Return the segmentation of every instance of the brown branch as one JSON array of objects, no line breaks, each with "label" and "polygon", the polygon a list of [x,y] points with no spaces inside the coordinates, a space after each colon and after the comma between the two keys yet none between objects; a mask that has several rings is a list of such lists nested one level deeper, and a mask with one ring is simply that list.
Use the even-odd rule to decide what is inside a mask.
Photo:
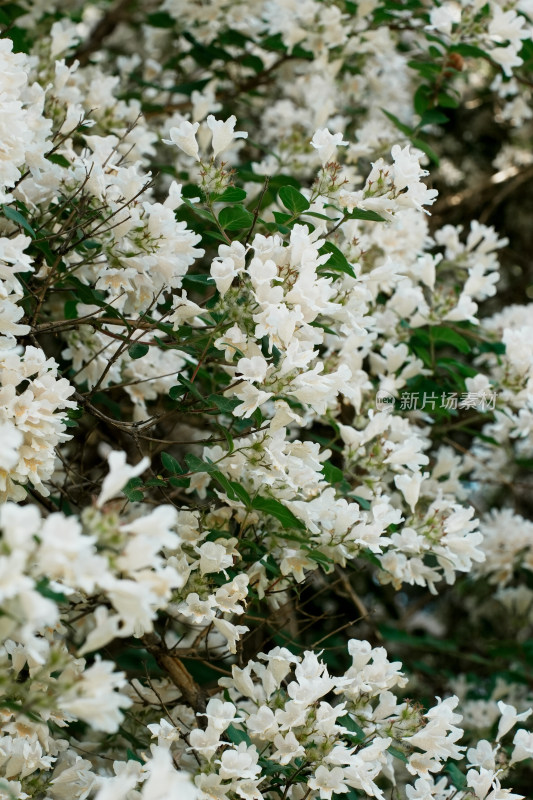
[{"label": "brown branch", "polygon": [[103,16],[90,33],[89,38],[79,46],[75,52],[65,61],[69,67],[74,61],[78,61],[81,67],[88,64],[91,54],[97,51],[101,48],[103,41],[113,33],[120,22],[127,18],[127,12],[132,0],[120,0]]},{"label": "brown branch", "polygon": [[196,682],[179,658],[171,654],[162,640],[153,633],[151,634],[145,634],[142,640],[146,648],[154,657],[159,666],[163,669],[174,684],[181,692],[184,699],[198,713],[204,713],[206,708],[206,695],[203,689]]}]

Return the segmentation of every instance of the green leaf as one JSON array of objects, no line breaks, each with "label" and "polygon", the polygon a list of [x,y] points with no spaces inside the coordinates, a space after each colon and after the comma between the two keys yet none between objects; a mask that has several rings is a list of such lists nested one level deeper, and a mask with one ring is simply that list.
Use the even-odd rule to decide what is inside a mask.
[{"label": "green leaf", "polygon": [[466,44],[459,44],[451,46],[448,50],[448,52],[453,53],[457,53],[462,56],[468,57],[481,58],[489,58],[491,55],[479,47],[474,45],[464,43]]},{"label": "green leaf", "polygon": [[173,474],[183,474],[184,470],[176,459],[172,456],[165,452],[161,452],[161,460],[164,468],[169,472]]},{"label": "green leaf", "polygon": [[354,494],[351,494],[350,497],[357,502],[360,507],[365,510],[369,510],[371,506],[370,501],[364,498]]},{"label": "green leaf", "polygon": [[456,349],[465,354],[469,353],[472,348],[466,339],[454,330],[450,328],[442,326],[435,326],[430,329],[432,338],[436,342],[443,342],[452,346]]},{"label": "green leaf", "polygon": [[444,771],[449,775],[452,783],[458,789],[465,789],[467,784],[466,783],[466,778],[464,775],[454,763],[450,762],[444,767]]},{"label": "green leaf", "polygon": [[146,355],[149,351],[149,347],[147,344],[139,343],[133,343],[128,349],[128,353],[132,359],[136,360],[141,358]]},{"label": "green leaf", "polygon": [[326,242],[320,249],[320,254],[330,253],[330,257],[323,268],[335,270],[350,275],[351,278],[356,278],[353,268],[339,248],[330,242]]},{"label": "green leaf", "polygon": [[459,105],[459,100],[447,93],[443,92],[438,94],[438,104],[443,107],[448,108],[457,108]]},{"label": "green leaf", "polygon": [[325,461],[323,464],[322,471],[324,475],[325,480],[332,484],[340,482],[344,479],[344,475],[341,469],[337,468],[329,461]]},{"label": "green leaf", "polygon": [[402,751],[392,745],[387,748],[387,751],[400,760],[406,764],[408,760],[406,756]]},{"label": "green leaf", "polygon": [[153,27],[160,28],[171,28],[175,26],[175,21],[173,17],[169,14],[165,12],[153,12],[155,13],[148,14],[146,20],[148,24]]},{"label": "green leaf", "polygon": [[332,800],[360,800],[360,796],[358,792],[353,788],[349,787],[347,792],[341,794],[335,793],[332,794]]},{"label": "green leaf", "polygon": [[233,744],[238,745],[244,741],[247,745],[247,746],[251,746],[252,743],[247,733],[244,731],[237,728],[233,725],[230,725],[226,730],[226,734],[228,738]]},{"label": "green leaf", "polygon": [[420,85],[416,91],[413,100],[415,112],[421,117],[430,107],[432,103],[431,96],[432,98],[432,91],[430,87],[426,85]]},{"label": "green leaf", "polygon": [[280,32],[276,34],[269,36],[260,41],[260,45],[263,49],[270,50],[285,52],[287,49],[284,43]]},{"label": "green leaf", "polygon": [[264,69],[264,64],[262,60],[257,56],[250,53],[246,53],[243,57],[239,59],[240,64],[245,67],[253,69],[256,74],[261,73]]},{"label": "green leaf", "polygon": [[361,743],[366,739],[366,735],[361,727],[348,713],[343,716],[338,718],[337,722],[349,731],[351,735],[350,738],[354,739],[357,743]]},{"label": "green leaf", "polygon": [[270,515],[276,518],[285,527],[295,527],[301,530],[305,530],[305,525],[287,508],[280,502],[272,498],[266,498],[258,496],[253,499],[252,504],[253,509]]},{"label": "green leaf", "polygon": [[213,394],[207,398],[209,402],[216,406],[222,413],[230,414],[231,415],[234,409],[239,405],[241,401],[237,398],[233,397],[229,398]]},{"label": "green leaf", "polygon": [[293,219],[292,215],[285,212],[273,211],[273,215],[276,222],[280,225],[284,225]]},{"label": "green leaf", "polygon": [[36,233],[30,225],[22,214],[17,210],[7,205],[3,205],[2,208],[5,217],[9,219],[14,222],[28,232],[32,238],[36,238]]},{"label": "green leaf", "polygon": [[449,121],[449,118],[443,113],[435,109],[431,109],[426,111],[422,116],[419,122],[417,127],[421,128],[427,125],[439,124],[443,124]]},{"label": "green leaf", "polygon": [[419,149],[426,154],[431,161],[437,166],[439,166],[440,162],[439,158],[435,151],[424,141],[416,137],[411,139],[413,146]]},{"label": "green leaf", "polygon": [[291,211],[293,215],[298,215],[309,209],[310,205],[309,201],[297,190],[291,186],[283,186],[279,191],[279,198],[285,207]]},{"label": "green leaf", "polygon": [[124,487],[123,486],[122,492],[127,498],[131,502],[141,502],[144,500],[144,496],[142,492],[138,490],[138,487],[142,486],[143,483],[141,477],[135,477],[130,479]]},{"label": "green leaf", "polygon": [[369,221],[384,222],[385,220],[381,215],[374,211],[368,210],[355,209],[351,212],[346,212],[346,219],[355,219]]},{"label": "green leaf", "polygon": [[239,483],[230,480],[217,469],[213,469],[209,471],[215,481],[216,480],[226,493],[229,499],[235,502],[239,501],[243,503],[246,508],[250,508],[252,502],[250,497],[246,490]]},{"label": "green leaf", "polygon": [[410,127],[400,121],[395,115],[383,108],[380,109],[395,126],[399,130],[407,136],[411,136],[413,131]]},{"label": "green leaf", "polygon": [[171,399],[177,401],[187,392],[187,388],[181,385],[179,386],[174,386],[170,388],[168,394]]},{"label": "green leaf", "polygon": [[246,209],[242,206],[236,206],[223,208],[220,213],[218,219],[220,226],[225,230],[237,230],[250,227],[253,222],[253,215]]},{"label": "green leaf", "polygon": [[334,563],[333,559],[328,556],[320,551],[315,549],[307,548],[306,546],[307,553],[309,558],[314,561],[318,564],[324,567],[330,567],[330,565]]},{"label": "green leaf", "polygon": [[189,393],[190,393],[204,404],[206,403],[205,399],[197,388],[194,383],[189,380],[182,375],[178,375],[177,378],[178,382],[184,386]]},{"label": "green leaf", "polygon": [[55,591],[50,588],[50,582],[48,578],[44,577],[38,581],[35,585],[36,590],[44,597],[48,599],[52,600],[57,603],[67,603],[67,598],[64,593]]},{"label": "green leaf", "polygon": [[236,187],[227,187],[222,194],[216,195],[212,198],[214,202],[239,203],[243,201],[247,198],[247,193],[243,189]]},{"label": "green leaf", "polygon": [[53,163],[66,168],[70,168],[70,163],[67,158],[60,154],[56,153],[52,153],[45,158]]},{"label": "green leaf", "polygon": [[76,319],[78,315],[77,314],[77,302],[72,300],[67,300],[64,305],[64,319]]},{"label": "green leaf", "polygon": [[127,761],[136,761],[141,764],[145,763],[143,759],[134,752],[131,748],[126,748]]},{"label": "green leaf", "polygon": [[216,466],[210,463],[207,463],[193,454],[188,453],[190,454],[186,454],[185,459],[190,472],[210,473],[214,470],[216,470]]},{"label": "green leaf", "polygon": [[506,345],[502,342],[491,342],[487,341],[478,345],[479,352],[492,352],[496,354],[501,355],[506,352]]}]

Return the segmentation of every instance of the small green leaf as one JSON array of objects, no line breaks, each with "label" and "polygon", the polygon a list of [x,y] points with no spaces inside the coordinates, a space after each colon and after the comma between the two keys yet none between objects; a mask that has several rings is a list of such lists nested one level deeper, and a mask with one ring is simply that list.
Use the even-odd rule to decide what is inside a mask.
[{"label": "small green leaf", "polygon": [[127,761],[136,761],[141,764],[145,763],[143,759],[135,753],[132,749],[128,748],[126,749]]},{"label": "small green leaf", "polygon": [[64,319],[76,319],[78,315],[77,314],[77,301],[70,300],[65,302],[64,307]]},{"label": "small green leaf", "polygon": [[293,215],[298,215],[309,209],[310,205],[309,201],[297,190],[291,186],[283,186],[279,191],[279,197],[285,207],[291,211]]},{"label": "small green leaf", "polygon": [[334,563],[333,559],[328,556],[320,551],[315,549],[306,548],[307,552],[309,558],[314,561],[318,564],[322,566],[327,568]]},{"label": "small green leaf", "polygon": [[172,456],[165,452],[161,452],[161,460],[164,468],[169,472],[173,474],[183,474],[184,470],[176,459]]},{"label": "small green leaf", "polygon": [[168,394],[171,399],[177,401],[187,392],[187,388],[181,385],[179,386],[174,386],[170,388]]},{"label": "small green leaf", "polygon": [[410,127],[400,121],[395,115],[383,108],[380,109],[385,115],[395,126],[399,130],[407,136],[411,136],[413,131]]},{"label": "small green leaf", "polygon": [[197,388],[194,383],[183,376],[178,374],[177,379],[180,384],[186,388],[186,390],[203,403],[205,404],[205,399]]},{"label": "small green leaf", "polygon": [[165,12],[153,12],[155,13],[148,14],[146,20],[148,24],[153,27],[160,28],[169,28],[174,27],[175,21],[173,17],[169,14]]},{"label": "small green leaf", "polygon": [[135,477],[130,479],[124,487],[123,486],[122,492],[127,498],[131,502],[141,502],[144,500],[144,496],[142,492],[138,490],[138,487],[142,486],[143,483],[141,477]]},{"label": "small green leaf", "polygon": [[294,218],[291,215],[284,212],[274,211],[273,214],[275,220],[278,225],[284,226]]},{"label": "small green leaf", "polygon": [[392,745],[387,748],[387,751],[400,760],[406,764],[408,760],[406,756],[402,751]]},{"label": "small green leaf", "polygon": [[245,200],[247,196],[246,192],[242,189],[237,187],[227,187],[222,194],[213,196],[214,202],[239,203]]},{"label": "small green leaf", "polygon": [[337,468],[329,461],[324,461],[322,470],[325,480],[332,484],[340,482],[344,479],[344,475],[341,469]]},{"label": "small green leaf", "polygon": [[197,473],[195,472],[205,473],[209,473],[216,469],[216,468],[213,464],[207,463],[193,454],[188,453],[190,454],[186,454],[185,459],[190,472]]},{"label": "small green leaf", "polygon": [[337,722],[350,732],[351,736],[350,738],[354,739],[357,743],[361,743],[365,740],[366,736],[362,728],[348,713],[343,716],[338,718]]},{"label": "small green leaf", "polygon": [[3,205],[2,208],[4,215],[9,219],[14,222],[28,232],[32,238],[36,238],[36,233],[30,225],[22,214],[17,210],[7,205]]},{"label": "small green leaf", "polygon": [[323,268],[330,270],[331,269],[350,275],[351,278],[356,278],[353,268],[339,248],[330,242],[326,242],[320,249],[320,254],[330,253],[330,257]]},{"label": "small green leaf", "polygon": [[226,230],[236,230],[249,227],[253,222],[253,215],[246,209],[242,206],[236,206],[234,207],[226,207],[222,209],[219,215],[218,220],[221,227]]},{"label": "small green leaf", "polygon": [[35,585],[35,589],[44,597],[48,599],[52,600],[57,603],[67,603],[67,598],[64,593],[55,591],[50,588],[50,582],[48,578],[44,577],[39,580]]},{"label": "small green leaf", "polygon": [[368,210],[354,209],[352,212],[346,213],[346,219],[355,219],[369,221],[384,222],[385,220],[381,215],[374,211]]},{"label": "small green leaf", "polygon": [[70,168],[70,163],[67,158],[60,154],[56,153],[53,153],[45,157],[49,160],[49,161],[65,168]]},{"label": "small green leaf", "polygon": [[453,762],[449,762],[444,768],[444,772],[448,773],[452,783],[458,789],[465,789],[467,784],[466,783],[466,777]]},{"label": "small green leaf", "polygon": [[217,407],[222,413],[231,414],[236,407],[241,402],[237,397],[229,398],[213,394],[206,399],[211,403]]},{"label": "small green leaf", "polygon": [[450,120],[444,113],[435,109],[431,109],[426,111],[422,116],[419,122],[417,127],[421,128],[427,125],[440,124],[444,124]]},{"label": "small green leaf", "polygon": [[448,52],[453,53],[457,53],[462,56],[469,57],[479,58],[483,58],[487,59],[491,55],[484,50],[474,45],[465,43],[461,44],[454,45],[449,48]]},{"label": "small green leaf", "polygon": [[413,146],[417,148],[426,154],[431,161],[437,166],[439,166],[440,162],[439,158],[434,150],[424,141],[419,138],[415,137],[411,139]]},{"label": "small green leaf", "polygon": [[275,517],[285,527],[295,527],[301,530],[305,530],[305,525],[287,508],[280,502],[272,498],[266,498],[258,496],[253,499],[252,504],[252,508]]},{"label": "small green leaf", "polygon": [[228,738],[233,744],[238,745],[244,741],[247,745],[247,746],[251,746],[252,743],[247,733],[237,728],[233,725],[230,725],[226,730],[226,734]]},{"label": "small green leaf", "polygon": [[132,359],[136,360],[141,358],[146,355],[149,351],[149,347],[147,344],[139,343],[133,343],[128,349],[128,353]]},{"label": "small green leaf", "polygon": [[470,352],[472,348],[466,339],[454,330],[450,328],[442,326],[435,326],[430,329],[432,338],[436,342],[443,342],[452,346],[456,349],[465,354]]}]

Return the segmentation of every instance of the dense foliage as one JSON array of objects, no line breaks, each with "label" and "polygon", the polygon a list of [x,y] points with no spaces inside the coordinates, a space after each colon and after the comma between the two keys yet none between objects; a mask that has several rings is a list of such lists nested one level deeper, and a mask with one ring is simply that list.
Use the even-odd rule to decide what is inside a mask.
[{"label": "dense foliage", "polygon": [[533,464],[533,331],[530,272],[533,153],[533,0],[116,0],[0,3],[0,771],[0,800],[367,800],[520,800],[533,784],[533,526],[529,494]]}]

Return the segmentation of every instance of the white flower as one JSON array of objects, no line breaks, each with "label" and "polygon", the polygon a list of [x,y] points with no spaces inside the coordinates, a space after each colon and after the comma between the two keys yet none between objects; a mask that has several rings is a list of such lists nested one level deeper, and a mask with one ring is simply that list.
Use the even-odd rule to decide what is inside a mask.
[{"label": "white flower", "polygon": [[243,717],[236,717],[236,708],[234,704],[229,702],[225,702],[217,698],[213,698],[207,703],[206,711],[202,716],[207,717],[210,726],[220,732],[225,731],[233,721],[237,722],[242,721]]},{"label": "white flower", "polygon": [[7,472],[19,462],[19,449],[23,442],[23,435],[10,420],[0,424],[0,440],[2,444],[0,452],[0,469],[4,470]]},{"label": "white flower", "polygon": [[423,481],[428,477],[428,473],[415,472],[410,474],[406,473],[395,476],[394,481],[395,485],[402,493],[408,505],[413,513],[420,494],[421,485]]},{"label": "white flower", "polygon": [[491,4],[492,17],[488,29],[488,33],[491,39],[496,42],[500,42],[509,41],[519,50],[521,40],[529,37],[529,30],[525,27],[526,21],[526,17],[517,14],[514,9],[504,10],[501,6],[496,3]]},{"label": "white flower", "polygon": [[255,746],[247,746],[245,742],[241,742],[236,749],[231,748],[227,749],[222,755],[221,759],[215,763],[220,764],[220,776],[224,779],[228,779],[255,778],[260,771],[260,768],[257,763],[259,755]]},{"label": "white flower", "polygon": [[429,30],[437,30],[448,35],[451,34],[453,25],[461,22],[461,9],[458,4],[450,2],[445,2],[440,6],[432,8],[430,14],[430,25],[425,27]]},{"label": "white flower", "polygon": [[236,642],[250,629],[246,626],[236,625],[219,617],[213,618],[213,625],[222,635],[226,639],[230,653],[235,654],[236,652]]},{"label": "white flower", "polygon": [[513,741],[514,748],[512,753],[511,764],[533,757],[533,733],[524,729],[520,729],[516,731]]},{"label": "white flower", "polygon": [[99,509],[109,500],[116,496],[124,487],[131,478],[141,475],[150,464],[149,457],[144,457],[136,466],[129,466],[126,462],[126,453],[123,451],[111,451],[108,456],[109,472],[103,481],[101,490],[96,504]]},{"label": "white flower", "polygon": [[235,396],[242,402],[232,412],[234,416],[243,417],[250,417],[257,408],[263,404],[272,396],[272,392],[266,392],[256,388],[253,384],[243,381],[234,392]]},{"label": "white flower", "polygon": [[264,381],[269,364],[263,356],[253,356],[250,358],[243,358],[238,361],[237,368],[237,372],[239,376],[248,381],[261,383]]},{"label": "white flower", "polygon": [[239,268],[232,257],[229,256],[224,258],[216,257],[211,264],[211,276],[215,282],[217,290],[223,297],[231,286],[234,279],[243,269]]},{"label": "white flower", "polygon": [[233,114],[226,121],[216,120],[213,115],[208,115],[206,122],[212,133],[212,142],[213,156],[216,158],[218,154],[228,148],[234,139],[248,137],[248,133],[243,131],[234,131],[236,122],[236,118]]},{"label": "white flower", "polygon": [[502,716],[499,721],[496,741],[499,742],[502,737],[518,722],[523,721],[531,715],[532,711],[531,708],[521,713],[518,713],[516,708],[512,705],[499,701],[498,703],[498,707]]},{"label": "white flower", "polygon": [[285,737],[281,734],[274,735],[273,744],[276,749],[269,758],[278,761],[282,765],[286,765],[294,759],[305,755],[305,749],[296,738],[293,732],[289,731]]},{"label": "white flower", "polygon": [[120,709],[132,706],[132,700],[116,691],[127,683],[123,672],[114,672],[114,663],[97,659],[93,665],[82,673],[78,682],[65,694],[58,699],[58,705],[61,710],[88,723],[96,729],[110,733],[114,733],[122,721],[123,715]]},{"label": "white flower", "polygon": [[158,737],[158,745],[165,747],[169,747],[174,742],[180,740],[180,732],[175,726],[170,724],[166,719],[161,719],[159,723],[148,724],[147,726],[151,733],[153,738]]},{"label": "white flower", "polygon": [[480,766],[479,770],[473,769],[469,770],[467,774],[467,785],[473,789],[476,795],[479,800],[484,800],[492,785],[496,773],[492,770],[488,770]]},{"label": "white flower", "polygon": [[199,127],[199,122],[192,123],[184,119],[179,126],[172,127],[169,132],[170,138],[161,140],[167,144],[174,144],[180,148],[183,152],[197,160],[199,160],[198,144],[195,135]]},{"label": "white flower", "polygon": [[409,146],[402,148],[398,145],[394,145],[391,150],[391,154],[394,160],[394,184],[397,190],[401,190],[413,184],[418,183],[420,177],[428,174],[427,170],[421,170],[418,157],[410,152]]},{"label": "white flower", "polygon": [[467,751],[467,758],[470,765],[475,766],[481,766],[487,769],[495,770],[495,755],[497,751],[497,748],[493,749],[487,740],[480,740],[475,748],[469,748]]},{"label": "white flower", "polygon": [[200,557],[199,567],[202,574],[223,572],[229,567],[233,565],[233,555],[229,554],[224,546],[214,542],[209,541],[204,543],[199,547],[194,548],[199,553]]},{"label": "white flower", "polygon": [[316,131],[311,141],[311,145],[317,150],[323,166],[330,162],[334,156],[338,146],[347,146],[350,142],[342,140],[342,134],[338,133],[332,134],[327,128],[323,128]]},{"label": "white flower", "polygon": [[140,796],[144,800],[169,800],[169,798],[179,798],[179,800],[199,800],[200,792],[194,785],[190,774],[176,769],[169,750],[165,747],[156,746],[152,751],[152,757],[142,769],[148,774],[148,779],[144,782]]},{"label": "white flower", "polygon": [[320,798],[323,800],[331,800],[332,793],[340,794],[348,792],[349,788],[344,781],[344,772],[342,768],[338,767],[328,770],[325,766],[321,765],[316,770],[314,776],[309,779],[308,785],[310,788],[320,792]]}]

